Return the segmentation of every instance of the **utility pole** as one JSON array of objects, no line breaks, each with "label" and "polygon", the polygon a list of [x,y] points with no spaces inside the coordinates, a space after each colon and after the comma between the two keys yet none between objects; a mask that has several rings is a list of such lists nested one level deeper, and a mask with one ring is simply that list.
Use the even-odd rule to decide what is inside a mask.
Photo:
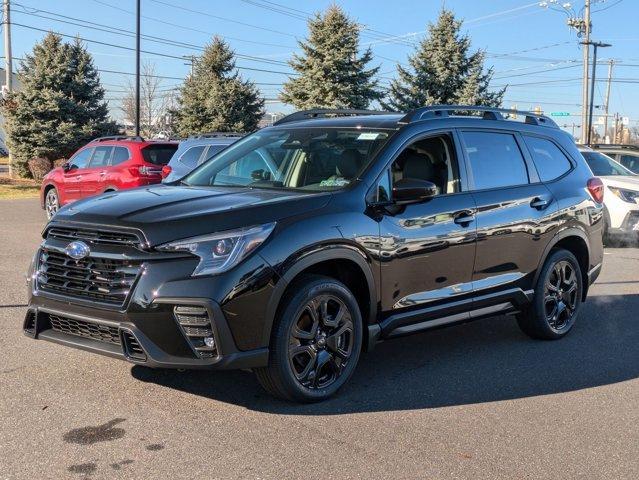
[{"label": "utility pole", "polygon": [[[12,76],[13,72],[12,61],[11,31],[10,10],[10,0],[3,0],[3,13],[4,17],[3,24],[4,29],[5,57],[5,88],[7,92],[12,92]],[[8,171],[9,177],[12,177],[12,156],[10,151],[9,154],[9,164]]]},{"label": "utility pole", "polygon": [[11,37],[10,8],[10,0],[4,0],[3,5],[4,23],[3,21],[5,48],[5,86],[8,91],[12,91],[12,60]]},{"label": "utility pole", "polygon": [[582,119],[581,144],[586,143],[586,140],[590,137],[590,132],[585,130],[586,128],[590,129],[590,125],[587,120],[588,110],[588,92],[589,58],[590,35],[591,31],[590,0],[584,0],[584,18],[583,29],[584,33],[583,50],[583,69],[582,92]]},{"label": "utility pole", "polygon": [[606,142],[606,138],[608,135],[608,123],[609,103],[611,88],[612,72],[613,70],[614,60],[610,59],[609,64],[607,86],[605,101],[604,112],[604,142]]},{"label": "utility pole", "polygon": [[[597,56],[597,52],[599,47],[603,48],[612,46],[610,44],[599,42],[588,42],[589,44],[593,46],[593,57],[592,72],[590,94],[590,100],[587,119],[586,128],[586,139],[585,144],[590,146],[591,140],[592,126],[592,122],[594,103],[594,97],[596,76]],[[586,42],[581,42],[585,44]]]},{"label": "utility pole", "polygon": [[189,66],[190,66],[190,75],[192,76],[194,72],[194,68],[196,60],[196,56],[194,55],[184,55],[183,57],[186,61],[187,62],[183,64]]},{"label": "utility pole", "polygon": [[140,136],[140,18],[141,0],[137,0],[136,3],[136,86],[135,99],[136,103],[135,112],[135,135]]}]

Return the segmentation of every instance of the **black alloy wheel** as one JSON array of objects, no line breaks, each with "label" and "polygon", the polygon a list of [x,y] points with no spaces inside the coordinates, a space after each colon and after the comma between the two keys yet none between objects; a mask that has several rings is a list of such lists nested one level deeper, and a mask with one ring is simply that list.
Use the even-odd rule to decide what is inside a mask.
[{"label": "black alloy wheel", "polygon": [[272,395],[286,400],[302,402],[313,402],[325,400],[332,395],[347,382],[355,370],[361,350],[363,334],[362,320],[357,300],[348,288],[336,279],[318,275],[307,275],[294,282],[283,299],[272,331],[268,366],[255,370],[259,383]]},{"label": "black alloy wheel", "polygon": [[326,388],[337,380],[342,374],[351,358],[354,340],[353,323],[350,313],[342,300],[334,295],[327,294],[314,297],[305,305],[296,321],[291,326],[289,345],[289,357],[290,365],[298,382],[303,386],[310,389],[319,389]]},{"label": "black alloy wheel", "polygon": [[559,339],[566,335],[572,328],[577,318],[582,304],[583,288],[584,281],[579,263],[572,253],[563,249],[556,249],[548,256],[542,268],[535,286],[535,292],[531,304],[524,308],[517,316],[518,323],[523,332],[534,338],[541,339]]},{"label": "black alloy wheel", "polygon": [[575,312],[578,301],[577,296],[579,289],[576,271],[568,261],[563,260],[556,263],[547,278],[544,290],[544,303],[546,316],[546,320],[551,328],[558,332],[571,325]]}]

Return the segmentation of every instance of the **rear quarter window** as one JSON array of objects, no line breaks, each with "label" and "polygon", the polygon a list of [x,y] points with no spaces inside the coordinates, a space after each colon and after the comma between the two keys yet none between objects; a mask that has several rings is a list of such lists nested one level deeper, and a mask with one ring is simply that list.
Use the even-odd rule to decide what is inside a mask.
[{"label": "rear quarter window", "polygon": [[161,144],[157,145],[150,145],[142,149],[142,154],[145,161],[155,165],[166,165],[174,154],[178,147],[178,144]]},{"label": "rear quarter window", "polygon": [[524,135],[525,142],[529,150],[541,181],[545,182],[555,180],[571,170],[572,165],[564,153],[550,140],[532,136]]}]

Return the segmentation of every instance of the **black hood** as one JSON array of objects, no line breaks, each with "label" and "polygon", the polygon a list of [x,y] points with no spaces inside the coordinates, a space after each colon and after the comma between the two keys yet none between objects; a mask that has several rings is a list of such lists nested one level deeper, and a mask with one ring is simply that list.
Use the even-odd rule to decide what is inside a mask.
[{"label": "black hood", "polygon": [[141,231],[152,246],[179,239],[237,228],[268,223],[323,207],[330,201],[331,193],[304,193],[282,190],[217,187],[196,187],[156,185],[147,187],[108,193],[78,201],[60,210],[53,219],[56,224],[71,223],[87,228],[93,226],[136,228]]}]

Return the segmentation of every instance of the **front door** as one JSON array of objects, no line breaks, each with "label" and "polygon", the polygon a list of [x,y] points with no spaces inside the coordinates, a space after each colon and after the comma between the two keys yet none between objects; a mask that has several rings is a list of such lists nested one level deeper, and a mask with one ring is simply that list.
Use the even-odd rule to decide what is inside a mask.
[{"label": "front door", "polygon": [[81,192],[83,197],[91,196],[101,193],[104,189],[104,185],[113,149],[113,146],[102,146],[94,148],[87,170],[81,183]]},{"label": "front door", "polygon": [[[466,191],[465,175],[461,175],[453,133],[444,133],[415,140],[399,153],[389,172],[390,184],[404,178],[413,178],[431,181],[438,186],[438,195],[421,203],[386,208],[380,222],[380,249],[382,288],[381,293],[382,310],[392,317],[406,312],[440,306],[457,299],[469,298],[472,290],[472,275],[476,244],[475,206],[472,194]],[[405,323],[415,323],[423,321],[423,317],[411,317]]]},{"label": "front door", "polygon": [[68,166],[64,173],[64,180],[60,187],[61,191],[60,193],[61,203],[64,204],[80,199],[82,195],[81,187],[93,149],[94,148],[86,148],[76,153],[68,162]]}]

